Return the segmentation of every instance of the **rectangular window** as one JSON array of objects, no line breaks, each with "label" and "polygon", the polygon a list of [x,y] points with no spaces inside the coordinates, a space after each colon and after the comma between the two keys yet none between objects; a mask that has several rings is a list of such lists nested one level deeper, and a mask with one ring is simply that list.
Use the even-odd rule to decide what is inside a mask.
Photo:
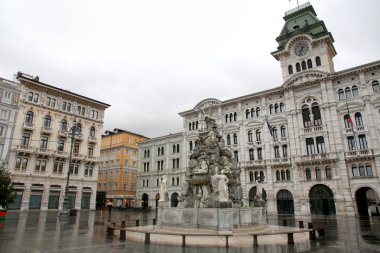
[{"label": "rectangular window", "polygon": [[257,151],[258,159],[261,160],[263,159],[262,152],[262,148],[258,148]]},{"label": "rectangular window", "polygon": [[85,169],[85,176],[90,176],[90,178],[93,174],[93,166],[86,166]]},{"label": "rectangular window", "polygon": [[57,150],[60,151],[64,151],[64,149],[65,139],[59,139],[58,142]]},{"label": "rectangular window", "polygon": [[357,149],[355,147],[355,140],[353,136],[348,136],[347,139],[348,148],[349,150],[353,150]]},{"label": "rectangular window", "polygon": [[234,157],[236,162],[239,162],[238,152],[236,149],[234,152]]},{"label": "rectangular window", "polygon": [[93,156],[94,154],[93,150],[94,152],[94,147],[93,146],[89,146],[88,149],[88,154],[89,156]]},{"label": "rectangular window", "polygon": [[75,154],[79,154],[80,146],[80,145],[77,141],[75,144],[74,142],[73,153]]},{"label": "rectangular window", "polygon": [[2,109],[0,111],[0,118],[5,119],[7,119],[8,114],[8,110]]},{"label": "rectangular window", "polygon": [[41,137],[40,148],[44,149],[47,149],[48,145],[48,138],[47,136],[43,136]]},{"label": "rectangular window", "polygon": [[307,152],[308,155],[313,155],[315,153],[314,140],[313,138],[306,138],[306,142]]},{"label": "rectangular window", "polygon": [[11,103],[12,93],[11,91],[7,90],[5,90],[3,94],[3,99],[1,100],[5,103],[9,104]]},{"label": "rectangular window", "polygon": [[283,151],[283,157],[288,157],[288,152],[287,145],[283,145],[282,147]]},{"label": "rectangular window", "polygon": [[249,157],[250,161],[253,161],[254,159],[254,149],[249,149]]},{"label": "rectangular window", "polygon": [[32,102],[33,101],[34,93],[33,92],[29,92],[28,95],[28,101]]},{"label": "rectangular window", "polygon": [[51,97],[46,97],[46,106],[49,106],[50,108],[51,101]]},{"label": "rectangular window", "polygon": [[29,158],[23,157],[16,157],[16,160],[15,169],[20,169],[25,170],[27,169],[28,159]]},{"label": "rectangular window", "polygon": [[4,133],[5,126],[4,128],[4,126],[0,126],[0,137],[3,137]]},{"label": "rectangular window", "polygon": [[38,103],[39,99],[39,95],[40,94],[36,93],[34,95],[33,101],[34,103]]},{"label": "rectangular window", "polygon": [[39,171],[44,172],[46,171],[46,168],[47,160],[39,159],[37,161],[36,159],[36,164],[35,171]]},{"label": "rectangular window", "polygon": [[30,133],[26,132],[24,132],[22,137],[21,144],[23,146],[27,146],[29,145],[30,137]]}]

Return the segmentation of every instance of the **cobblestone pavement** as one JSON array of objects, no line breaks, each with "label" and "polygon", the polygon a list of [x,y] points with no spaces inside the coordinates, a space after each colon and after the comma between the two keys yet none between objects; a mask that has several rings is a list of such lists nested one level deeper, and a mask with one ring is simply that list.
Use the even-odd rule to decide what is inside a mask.
[{"label": "cobblestone pavement", "polygon": [[[263,240],[259,247],[253,249],[251,240],[235,239],[239,242],[227,249],[220,244],[216,243],[217,246],[188,246],[183,248],[169,237],[156,237],[156,244],[153,239],[151,245],[146,245],[138,240],[119,241],[117,236],[107,238],[105,225],[108,219],[107,214],[101,211],[91,212],[79,211],[76,217],[58,218],[58,213],[54,211],[34,211],[22,212],[12,211],[7,214],[6,220],[0,222],[0,253],[34,253],[41,252],[74,253],[78,252],[85,253],[101,252],[114,253],[128,252],[163,253],[177,252],[186,253],[236,253],[261,252],[265,253],[310,252],[337,252],[341,253],[352,252],[380,252],[380,217],[366,217],[368,218],[324,216],[318,217],[299,217],[295,219],[310,220],[316,224],[321,223],[326,225],[326,239],[314,241],[300,240],[293,246],[288,246],[285,241],[275,237],[267,240]],[[127,220],[127,226],[136,226],[136,219],[141,226],[152,225],[155,217],[155,212],[113,211],[111,220]],[[271,225],[283,225],[284,221],[280,219],[272,219],[267,222]],[[286,219],[287,226],[298,226],[293,218]],[[205,245],[213,243],[212,239],[208,239]],[[188,241],[194,241],[205,240],[194,238]]]}]

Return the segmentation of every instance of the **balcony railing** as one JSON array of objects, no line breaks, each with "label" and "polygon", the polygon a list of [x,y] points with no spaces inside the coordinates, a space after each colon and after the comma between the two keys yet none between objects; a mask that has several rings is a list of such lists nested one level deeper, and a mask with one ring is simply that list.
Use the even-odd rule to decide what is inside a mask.
[{"label": "balcony railing", "polygon": [[323,131],[323,126],[313,126],[315,127],[310,127],[304,128],[304,133],[320,132]]},{"label": "balcony railing", "polygon": [[248,166],[261,165],[265,165],[265,160],[261,159],[262,160],[252,160],[244,162],[243,165]]},{"label": "balcony railing", "polygon": [[17,151],[21,151],[30,153],[34,151],[35,149],[35,148],[28,145],[16,145],[15,148]]},{"label": "balcony railing", "polygon": [[284,158],[279,158],[271,159],[266,162],[269,164],[275,164],[288,163],[290,162],[290,158],[286,157],[282,157]]},{"label": "balcony railing", "polygon": [[53,129],[50,127],[46,126],[42,126],[41,129],[42,132],[47,133],[52,133]]},{"label": "balcony railing", "polygon": [[92,143],[96,143],[97,141],[97,140],[96,136],[89,136],[88,139],[88,141]]},{"label": "balcony railing", "polygon": [[26,129],[33,130],[34,128],[34,124],[30,122],[24,122],[23,127]]},{"label": "balcony railing", "polygon": [[350,157],[365,156],[372,155],[374,154],[373,149],[363,149],[361,150],[354,150],[345,152],[345,157]]}]

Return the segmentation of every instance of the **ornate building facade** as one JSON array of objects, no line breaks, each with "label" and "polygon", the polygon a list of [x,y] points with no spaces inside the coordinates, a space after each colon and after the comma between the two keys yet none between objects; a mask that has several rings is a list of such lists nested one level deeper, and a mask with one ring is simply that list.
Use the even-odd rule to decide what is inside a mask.
[{"label": "ornate building facade", "polygon": [[[252,205],[256,191],[256,182],[260,179],[265,181],[263,194],[269,215],[284,214],[306,215],[313,214],[363,215],[379,214],[379,198],[380,148],[379,144],[380,128],[380,61],[374,62],[340,71],[335,71],[333,59],[336,54],[333,36],[327,29],[323,21],[319,20],[313,7],[308,3],[285,13],[285,23],[277,39],[278,47],[271,55],[281,64],[283,83],[276,88],[224,101],[213,99],[206,99],[197,104],[193,109],[179,113],[183,118],[185,128],[184,137],[184,158],[188,158],[193,148],[198,129],[205,128],[201,110],[203,103],[213,103],[217,108],[214,113],[227,145],[242,168],[241,178],[245,205]],[[184,161],[184,172],[188,161]]]},{"label": "ornate building facade", "polygon": [[[68,207],[78,209],[95,209],[95,204],[101,135],[105,110],[110,105],[40,82],[38,77],[34,77],[18,72],[17,77],[21,87],[20,110],[16,120],[11,149],[9,165],[17,196],[14,202],[9,208],[22,210],[35,209],[45,210],[50,209],[62,209],[69,168],[70,172],[68,191]],[[74,124],[76,129],[74,139],[69,135]],[[71,157],[71,165],[68,164]]]},{"label": "ornate building facade", "polygon": [[161,182],[161,178],[165,175],[167,176],[168,194],[171,202],[171,206],[177,206],[178,202],[178,198],[181,192],[182,182],[186,166],[185,159],[186,161],[185,154],[184,137],[183,133],[177,133],[142,141],[139,144],[139,159],[140,163],[139,168],[138,184],[137,199],[141,202],[137,205],[146,208],[150,207],[157,208],[160,197],[159,193]]},{"label": "ornate building facade", "polygon": [[[123,130],[119,129],[115,129],[112,131],[107,131],[102,136],[100,156],[100,163],[98,181],[98,193],[102,192],[105,193],[105,197],[113,201],[114,206],[127,208],[136,206],[137,173],[138,163],[138,143],[146,139],[144,136]],[[104,204],[97,203],[104,207]]]},{"label": "ornate building facade", "polygon": [[15,123],[19,108],[20,87],[19,83],[0,78],[0,165],[8,169],[9,158],[12,138],[14,130]]}]

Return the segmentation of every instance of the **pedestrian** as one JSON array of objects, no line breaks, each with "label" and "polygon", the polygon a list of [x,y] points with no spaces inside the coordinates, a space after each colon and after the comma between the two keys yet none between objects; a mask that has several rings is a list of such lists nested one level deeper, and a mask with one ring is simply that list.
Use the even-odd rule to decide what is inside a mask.
[{"label": "pedestrian", "polygon": [[108,209],[109,215],[110,216],[111,216],[112,206],[113,208],[113,203],[109,200],[107,200],[106,205]]}]

